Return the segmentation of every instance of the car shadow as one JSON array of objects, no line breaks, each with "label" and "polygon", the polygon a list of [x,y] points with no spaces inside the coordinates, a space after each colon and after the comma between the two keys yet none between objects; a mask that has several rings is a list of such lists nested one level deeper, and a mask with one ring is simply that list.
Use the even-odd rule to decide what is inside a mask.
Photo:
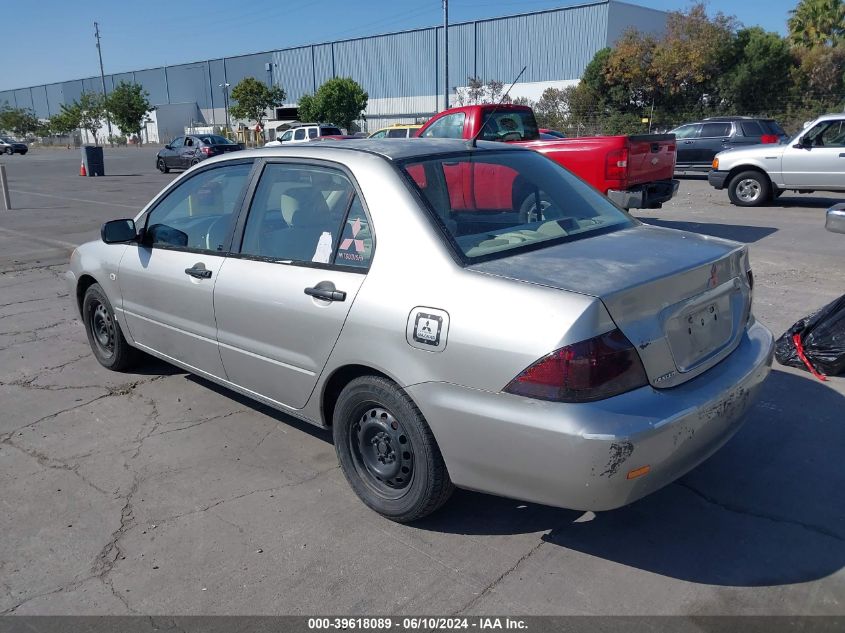
[{"label": "car shadow", "polygon": [[840,502],[845,485],[845,469],[841,468],[841,447],[845,445],[845,426],[841,420],[845,397],[813,379],[785,371],[774,371],[742,430],[714,456],[680,480],[635,503],[617,510],[593,514],[555,509],[460,490],[440,512],[413,525],[419,529],[461,534],[513,534],[548,531],[542,538],[547,543],[664,576],[701,584],[746,587],[780,585],[811,581],[835,573],[845,566],[845,505]]},{"label": "car shadow", "polygon": [[778,231],[776,227],[766,227],[743,225],[688,222],[683,221],[667,220],[651,217],[640,217],[639,219],[645,223],[656,226],[681,230],[748,243],[756,242]]},{"label": "car shadow", "polygon": [[[845,504],[841,503],[845,479],[840,457],[845,435],[841,412],[845,409],[845,397],[835,389],[795,370],[775,368],[741,430],[716,454],[682,478],[641,500],[617,510],[594,513],[562,509],[458,489],[448,503],[436,513],[409,526],[414,529],[461,535],[511,535],[541,533],[543,542],[657,574],[695,583],[740,587],[774,586],[812,581],[833,574],[845,567]],[[186,373],[185,378],[330,444],[331,433],[203,379]]]},{"label": "car shadow", "polygon": [[804,195],[790,195],[785,193],[768,204],[769,207],[792,208],[799,207],[814,208],[821,208],[826,209],[838,203],[845,202],[845,197],[839,198],[829,198],[815,197]]}]

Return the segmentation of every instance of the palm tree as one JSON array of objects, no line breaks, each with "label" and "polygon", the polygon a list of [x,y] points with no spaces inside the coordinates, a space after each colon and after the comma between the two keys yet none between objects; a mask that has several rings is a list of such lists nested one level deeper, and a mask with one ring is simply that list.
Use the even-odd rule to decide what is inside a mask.
[{"label": "palm tree", "polygon": [[789,38],[793,45],[811,48],[816,46],[835,45],[842,43],[845,38],[845,2],[841,0],[800,0],[796,8],[790,11],[791,16],[788,21],[789,33]]}]

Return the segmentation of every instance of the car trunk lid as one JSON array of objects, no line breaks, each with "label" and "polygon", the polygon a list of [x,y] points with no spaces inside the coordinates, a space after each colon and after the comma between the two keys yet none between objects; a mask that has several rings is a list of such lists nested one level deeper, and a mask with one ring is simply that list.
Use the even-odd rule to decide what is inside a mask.
[{"label": "car trunk lid", "polygon": [[645,225],[624,229],[469,266],[471,270],[593,296],[600,298],[618,327],[636,347],[652,385],[661,389],[681,384],[715,365],[738,345],[750,311],[751,297],[746,246],[726,240]]}]

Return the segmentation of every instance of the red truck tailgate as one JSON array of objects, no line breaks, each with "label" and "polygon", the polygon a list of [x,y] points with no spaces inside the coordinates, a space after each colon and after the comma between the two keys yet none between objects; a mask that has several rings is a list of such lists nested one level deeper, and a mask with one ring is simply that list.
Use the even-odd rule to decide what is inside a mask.
[{"label": "red truck tailgate", "polygon": [[661,135],[654,134],[650,135],[637,135],[629,136],[628,168],[627,187],[662,180],[668,180],[673,178],[676,157],[675,136],[670,134]]}]

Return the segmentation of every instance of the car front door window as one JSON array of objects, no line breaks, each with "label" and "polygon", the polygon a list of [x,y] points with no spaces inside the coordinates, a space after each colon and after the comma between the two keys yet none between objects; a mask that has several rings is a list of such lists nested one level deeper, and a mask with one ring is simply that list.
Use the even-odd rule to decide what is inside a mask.
[{"label": "car front door window", "polygon": [[441,117],[435,121],[422,133],[421,137],[444,138],[462,138],[465,119],[465,112],[458,112]]},{"label": "car front door window", "polygon": [[228,247],[228,240],[251,168],[251,163],[241,163],[205,170],[181,183],[164,198],[148,215],[145,234],[145,243],[153,247],[190,249],[203,251],[224,252]]}]

